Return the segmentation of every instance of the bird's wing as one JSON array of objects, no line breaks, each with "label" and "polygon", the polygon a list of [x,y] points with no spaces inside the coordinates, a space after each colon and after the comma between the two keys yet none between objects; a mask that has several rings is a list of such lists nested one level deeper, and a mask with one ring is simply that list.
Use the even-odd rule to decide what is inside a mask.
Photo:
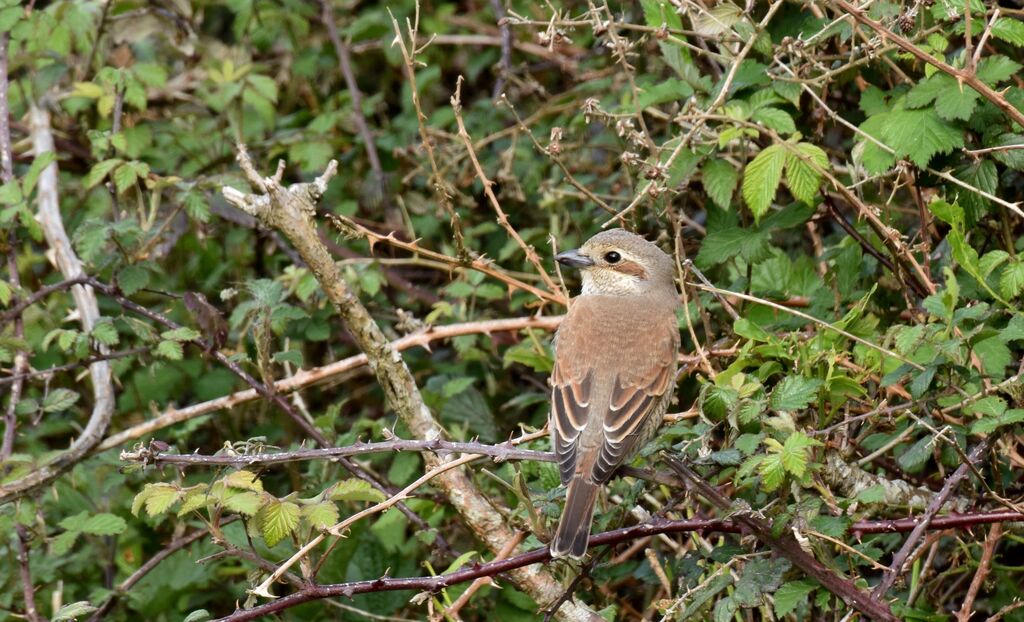
[{"label": "bird's wing", "polygon": [[604,438],[592,470],[592,476],[595,482],[606,482],[619,466],[639,449],[638,444],[646,441],[652,426],[659,425],[649,421],[653,411],[659,411],[662,401],[674,385],[679,336],[674,313],[645,326],[633,329],[647,334],[637,334],[635,344],[646,344],[641,348],[636,347],[620,350],[618,359],[620,365],[603,422]]},{"label": "bird's wing", "polygon": [[[673,384],[679,339],[674,312],[655,313],[644,307],[623,307],[620,301],[609,300],[605,297],[584,297],[576,300],[559,329],[556,340],[556,356],[551,378],[552,392],[551,434],[562,483],[566,485],[577,468],[579,439],[592,416],[598,426],[603,422],[606,437],[600,446],[590,450],[580,466],[586,470],[591,463],[593,481],[602,482],[635,450],[639,431],[647,417]],[[609,400],[608,391],[599,391],[596,385],[608,386],[613,382]],[[603,399],[603,404],[593,403],[595,399]]]}]

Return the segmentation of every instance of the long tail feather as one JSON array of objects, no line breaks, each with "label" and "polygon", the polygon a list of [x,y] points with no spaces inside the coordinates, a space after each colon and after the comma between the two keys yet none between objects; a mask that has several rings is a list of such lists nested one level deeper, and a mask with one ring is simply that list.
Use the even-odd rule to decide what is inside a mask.
[{"label": "long tail feather", "polygon": [[552,557],[557,558],[567,556],[576,559],[582,558],[586,551],[589,540],[594,508],[599,485],[577,478],[570,482],[567,493],[566,504],[550,548]]}]

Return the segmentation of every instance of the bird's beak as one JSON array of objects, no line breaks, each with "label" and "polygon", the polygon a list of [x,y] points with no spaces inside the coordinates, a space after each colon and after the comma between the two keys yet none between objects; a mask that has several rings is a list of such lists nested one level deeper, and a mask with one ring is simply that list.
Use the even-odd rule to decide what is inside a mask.
[{"label": "bird's beak", "polygon": [[554,258],[561,264],[569,267],[582,268],[590,267],[594,265],[594,261],[590,258],[580,253],[578,249],[572,249],[559,254]]}]

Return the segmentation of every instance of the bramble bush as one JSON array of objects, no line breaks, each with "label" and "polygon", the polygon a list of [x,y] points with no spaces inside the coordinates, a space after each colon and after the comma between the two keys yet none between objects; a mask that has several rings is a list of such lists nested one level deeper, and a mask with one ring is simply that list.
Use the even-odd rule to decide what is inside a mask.
[{"label": "bramble bush", "polygon": [[[1018,3],[969,0],[718,2],[656,0],[622,3],[268,1],[0,0],[0,245],[5,255],[0,291],[3,435],[0,456],[0,620],[441,620],[852,620],[1023,620],[1020,522],[1024,258],[1024,11]],[[581,564],[549,561],[544,552],[564,497],[545,433],[553,332],[577,283],[557,273],[552,256],[613,225],[642,233],[678,258],[683,368],[674,405],[657,439],[608,487],[599,504],[590,558]]]}]

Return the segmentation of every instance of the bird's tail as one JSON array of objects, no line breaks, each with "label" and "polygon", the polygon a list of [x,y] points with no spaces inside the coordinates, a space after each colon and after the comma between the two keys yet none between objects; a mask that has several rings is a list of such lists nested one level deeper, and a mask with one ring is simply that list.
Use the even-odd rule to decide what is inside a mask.
[{"label": "bird's tail", "polygon": [[577,477],[571,481],[568,487],[565,507],[550,547],[550,553],[553,558],[558,558],[566,556],[576,559],[582,558],[586,551],[589,539],[594,507],[599,485]]}]

